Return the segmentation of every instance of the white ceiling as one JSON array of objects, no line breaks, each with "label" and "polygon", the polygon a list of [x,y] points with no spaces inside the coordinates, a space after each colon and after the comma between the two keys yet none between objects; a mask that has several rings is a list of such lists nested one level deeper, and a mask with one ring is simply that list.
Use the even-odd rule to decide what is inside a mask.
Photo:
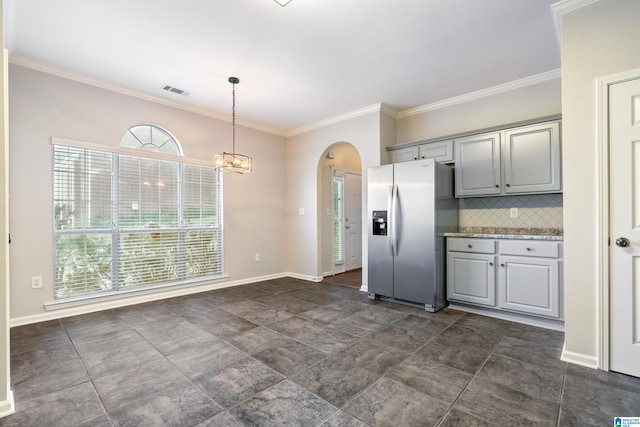
[{"label": "white ceiling", "polygon": [[[5,42],[11,56],[37,62],[153,96],[164,98],[228,116],[231,109],[231,84],[226,80],[230,75],[241,78],[236,90],[238,123],[251,123],[284,135],[298,128],[382,103],[400,112],[561,68],[554,15],[550,7],[556,0],[296,0],[283,7],[270,0],[4,0]],[[166,84],[185,90],[187,95],[178,95],[162,89]]]}]

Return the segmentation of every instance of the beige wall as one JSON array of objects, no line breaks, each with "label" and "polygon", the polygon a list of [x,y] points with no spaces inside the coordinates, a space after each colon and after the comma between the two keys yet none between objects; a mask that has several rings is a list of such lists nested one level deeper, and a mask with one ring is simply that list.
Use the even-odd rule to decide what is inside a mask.
[{"label": "beige wall", "polygon": [[[186,157],[210,160],[215,153],[230,149],[230,123],[190,112],[128,96],[58,77],[13,64],[9,67],[10,151],[10,227],[14,238],[11,248],[11,317],[14,324],[41,320],[45,315],[43,305],[52,301],[53,253],[52,230],[51,137],[60,137],[116,147],[122,135],[131,125],[142,123],[152,123],[165,127],[175,135],[182,145]],[[284,232],[285,228],[285,141],[283,137],[239,126],[236,138],[238,151],[254,156],[254,173],[246,175],[224,174],[225,208],[225,271],[233,282],[283,273],[286,269]],[[30,289],[31,276],[43,275],[43,289]],[[261,262],[255,262],[254,253],[261,253]],[[46,313],[47,316],[61,316],[65,313]]]},{"label": "beige wall", "polygon": [[561,81],[559,77],[550,80],[464,102],[441,108],[434,109],[420,114],[398,119],[397,136],[397,144],[417,141],[479,130],[492,127],[560,114],[561,110]]},{"label": "beige wall", "polygon": [[562,16],[563,142],[563,156],[565,259],[565,292],[566,338],[564,355],[566,359],[594,366],[599,366],[598,329],[599,291],[597,282],[600,262],[598,258],[596,235],[598,224],[596,197],[598,191],[597,166],[600,160],[597,146],[596,101],[596,78],[640,67],[640,57],[638,53],[640,2],[636,0],[600,0]]}]

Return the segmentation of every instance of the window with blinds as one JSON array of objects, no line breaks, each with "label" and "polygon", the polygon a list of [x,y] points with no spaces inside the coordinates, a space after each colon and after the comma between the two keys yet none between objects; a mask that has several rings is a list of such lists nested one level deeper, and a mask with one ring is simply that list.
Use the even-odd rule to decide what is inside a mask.
[{"label": "window with blinds", "polygon": [[341,264],[345,261],[344,238],[344,175],[333,175],[333,189],[332,193],[333,201],[333,213],[334,219],[333,224],[334,228],[333,233],[333,258],[334,264]]},{"label": "window with blinds", "polygon": [[144,152],[139,155],[116,151],[103,151],[85,147],[53,144],[53,184],[55,260],[54,297],[58,299],[147,287],[162,286],[209,279],[223,274],[222,174],[213,167]]}]

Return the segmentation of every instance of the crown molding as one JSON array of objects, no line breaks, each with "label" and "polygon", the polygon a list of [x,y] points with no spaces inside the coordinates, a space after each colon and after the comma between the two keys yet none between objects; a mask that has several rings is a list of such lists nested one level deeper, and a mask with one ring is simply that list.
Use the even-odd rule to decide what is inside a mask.
[{"label": "crown molding", "polygon": [[[143,100],[212,118],[227,122],[231,122],[231,116],[209,109],[191,104],[175,101],[151,95],[118,85],[114,83],[102,80],[29,58],[9,53],[9,63],[38,71],[84,84]],[[241,120],[235,120],[238,125],[281,136],[285,136],[285,132],[281,129],[264,126],[253,122]]]},{"label": "crown molding", "polygon": [[402,111],[398,113],[397,118],[400,119],[456,105],[486,97],[503,93],[533,85],[560,78],[561,76],[561,69],[556,69],[550,71],[510,82],[481,90],[418,107]]},{"label": "crown molding", "polygon": [[579,9],[590,4],[591,4],[596,2],[600,0],[562,0],[558,2],[551,5],[553,15],[554,23],[554,27],[559,48],[561,49],[562,43],[562,15]]},{"label": "crown molding", "polygon": [[392,118],[397,119],[398,117],[398,111],[392,107],[386,104],[382,103],[381,106],[381,112],[386,114]]},{"label": "crown molding", "polygon": [[392,117],[397,118],[397,113],[394,109],[383,103],[378,103],[373,105],[356,110],[337,116],[297,128],[286,132],[285,136],[289,137],[334,124],[352,119],[375,112],[382,112],[391,116]]},{"label": "crown molding", "polygon": [[551,5],[552,10],[560,16],[570,12],[572,12],[590,4],[600,1],[598,0],[562,0],[558,2]]}]

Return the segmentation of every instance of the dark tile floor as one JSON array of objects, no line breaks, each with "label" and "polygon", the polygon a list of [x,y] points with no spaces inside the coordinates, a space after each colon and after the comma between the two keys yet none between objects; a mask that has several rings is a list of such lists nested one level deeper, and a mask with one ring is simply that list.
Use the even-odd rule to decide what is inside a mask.
[{"label": "dark tile floor", "polygon": [[322,282],[327,283],[339,284],[352,287],[361,288],[362,284],[362,268],[351,270],[341,273],[325,277]]},{"label": "dark tile floor", "polygon": [[240,426],[244,425],[355,426],[514,426],[519,425],[610,426],[614,416],[640,416],[640,379],[569,365],[559,360],[564,334],[447,309],[434,314],[401,305],[368,300],[364,294],[351,287],[285,278],[16,328],[11,330],[11,370],[17,413],[0,420],[0,426]]}]

